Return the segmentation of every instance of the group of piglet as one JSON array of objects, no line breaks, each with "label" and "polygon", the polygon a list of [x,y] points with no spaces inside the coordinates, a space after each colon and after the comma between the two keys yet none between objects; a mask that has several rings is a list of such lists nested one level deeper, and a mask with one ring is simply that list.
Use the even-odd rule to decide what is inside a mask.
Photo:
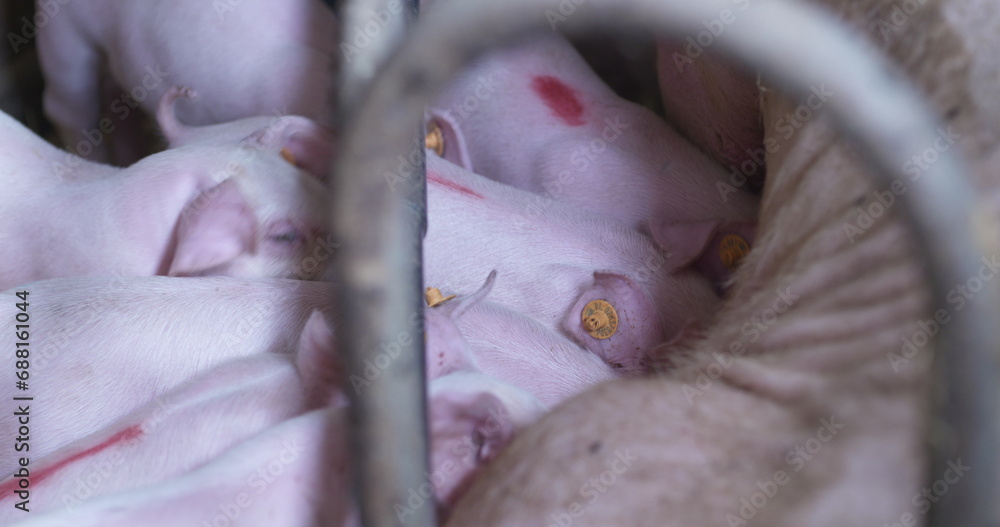
[{"label": "group of piglet", "polygon": [[[248,0],[221,9],[196,0],[68,3],[40,31],[37,47],[46,78],[45,108],[72,152],[57,149],[8,116],[0,114],[0,205],[5,256],[0,262],[0,310],[9,329],[22,311],[30,320],[27,390],[17,387],[8,360],[0,397],[18,409],[0,413],[0,525],[309,525],[318,517],[327,525],[357,525],[350,484],[345,390],[365,388],[347,379],[340,363],[327,270],[338,245],[328,232],[328,175],[335,153],[328,100],[338,60],[336,17],[321,2]],[[475,476],[517,433],[555,405],[597,383],[648,371],[712,318],[739,259],[753,242],[756,197],[728,186],[723,166],[678,135],[661,117],[612,93],[564,38],[551,34],[490,55],[468,67],[427,109],[428,232],[424,241],[424,282],[453,297],[425,307],[431,469],[426,477],[434,497],[396,505],[402,518],[416,506],[435,506],[443,517]],[[101,114],[110,86],[144,86],[145,99],[132,101],[155,120],[168,147],[121,168],[103,162],[131,150],[136,128]],[[108,131],[90,160],[78,155],[95,130]],[[0,339],[9,350],[19,349],[14,331],[5,331]],[[146,82],[151,67],[162,69],[163,85]],[[668,57],[658,67],[675,68]]]}]

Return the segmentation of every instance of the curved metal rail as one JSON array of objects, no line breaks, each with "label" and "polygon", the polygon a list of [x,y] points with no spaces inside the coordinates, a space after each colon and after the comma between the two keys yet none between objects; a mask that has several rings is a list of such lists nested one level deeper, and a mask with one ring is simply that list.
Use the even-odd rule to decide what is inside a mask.
[{"label": "curved metal rail", "polygon": [[[425,446],[426,424],[423,333],[419,323],[422,313],[422,237],[425,231],[424,151],[421,121],[410,127],[409,141],[410,161],[395,169],[391,186],[371,185],[367,177],[334,178],[334,210],[348,212],[335,222],[335,232],[343,247],[334,263],[337,285],[335,309],[347,373],[346,392],[349,398],[349,443],[355,455],[353,481],[362,522],[366,525],[435,525],[435,503],[426,499],[428,460]],[[383,65],[402,42],[418,11],[418,0],[350,0],[343,9],[338,121],[342,130],[350,129],[356,118],[358,106]],[[412,489],[424,503],[413,506],[408,492]],[[379,195],[366,197],[372,189]]]},{"label": "curved metal rail", "polygon": [[[420,124],[425,105],[460,68],[485,51],[533,31],[557,29],[570,33],[598,29],[634,30],[638,27],[674,35],[694,35],[704,30],[703,21],[718,19],[725,10],[736,12],[738,4],[722,0],[507,0],[500,2],[441,1],[420,23],[400,52],[392,58],[371,89],[346,140],[336,171],[338,182],[334,216],[347,253],[371,249],[351,247],[347,241],[376,237],[384,244],[403,246],[414,241],[382,236],[387,231],[381,226],[355,224],[353,228],[375,230],[345,238],[351,218],[366,217],[365,208],[406,211],[408,204],[389,191],[385,175],[394,173],[413,145],[412,131]],[[792,94],[806,94],[812,86],[825,84],[838,94],[826,103],[838,126],[851,137],[876,170],[879,186],[899,177],[907,159],[934,143],[936,126],[915,93],[888,64],[810,7],[785,0],[759,0],[737,16],[716,39],[718,48],[738,58]],[[947,352],[947,368],[937,359],[934,373],[946,391],[947,404],[934,425],[950,427],[954,440],[936,445],[935,464],[960,456],[965,463],[984,469],[968,473],[969,483],[954,487],[934,508],[932,519],[936,525],[992,526],[989,509],[997,494],[996,434],[991,406],[997,395],[995,371],[990,355],[1000,342],[997,300],[986,293],[973,299],[974,307],[955,313],[952,322],[942,328],[937,349]],[[974,200],[956,149],[945,151],[899,199],[926,262],[935,303],[943,304],[948,288],[975,275],[980,264],[969,215]],[[399,260],[374,271],[347,266],[340,269],[342,279],[363,281],[370,296],[378,296],[380,302],[411,306],[419,292],[412,281],[381,286],[387,276],[412,275]],[[395,402],[421,400],[421,367],[411,365],[406,382],[393,387]],[[401,498],[423,478],[408,468],[370,484],[395,487]],[[400,308],[372,326],[400,328],[408,310]],[[392,439],[402,442],[417,442],[422,430],[415,427]],[[405,411],[402,406],[379,416],[388,420]],[[378,349],[367,340],[352,352]]]}]

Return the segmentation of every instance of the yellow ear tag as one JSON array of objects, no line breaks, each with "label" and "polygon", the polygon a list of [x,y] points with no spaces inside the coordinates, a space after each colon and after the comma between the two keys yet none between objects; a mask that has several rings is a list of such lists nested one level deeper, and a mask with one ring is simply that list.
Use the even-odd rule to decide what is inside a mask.
[{"label": "yellow ear tag", "polygon": [[722,239],[719,246],[719,253],[720,259],[724,266],[730,271],[734,271],[739,265],[750,250],[748,243],[741,236],[734,234],[729,234]]},{"label": "yellow ear tag", "polygon": [[280,152],[282,158],[294,166],[297,166],[295,158],[291,151],[287,148],[282,148]]},{"label": "yellow ear tag", "polygon": [[617,312],[611,304],[604,300],[593,300],[586,305],[581,314],[581,321],[584,327],[590,336],[600,340],[609,338],[615,334],[619,323]]},{"label": "yellow ear tag", "polygon": [[441,292],[438,288],[432,287],[427,287],[425,291],[425,300],[429,307],[435,307],[447,301],[456,297],[456,295],[451,295],[447,297],[443,297]]},{"label": "yellow ear tag", "polygon": [[425,146],[434,150],[437,155],[443,157],[445,149],[443,133],[438,125],[432,121],[429,125],[427,133],[425,137]]}]

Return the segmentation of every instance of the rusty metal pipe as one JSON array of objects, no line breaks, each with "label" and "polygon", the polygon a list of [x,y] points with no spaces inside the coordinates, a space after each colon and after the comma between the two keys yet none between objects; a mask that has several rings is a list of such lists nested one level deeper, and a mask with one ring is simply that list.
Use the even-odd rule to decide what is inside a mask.
[{"label": "rusty metal pipe", "polygon": [[[704,31],[701,21],[719,18],[724,10],[735,11],[733,3],[721,0],[693,0],[668,2],[661,0],[509,0],[502,2],[441,1],[413,33],[404,48],[391,59],[359,110],[356,126],[348,133],[337,169],[339,179],[359,182],[354,193],[341,195],[336,216],[341,222],[363,217],[363,204],[389,194],[387,174],[392,174],[413,146],[411,130],[420,123],[425,105],[462,66],[487,50],[533,31],[556,29],[579,33],[596,28],[634,31],[637,27],[683,37]],[[826,104],[839,127],[856,140],[859,149],[874,166],[880,187],[899,176],[908,158],[934,142],[936,126],[914,91],[907,86],[894,68],[811,8],[786,0],[760,0],[744,11],[718,36],[718,47],[762,72],[769,82],[793,94],[805,95],[811,87],[824,84],[838,94]],[[990,405],[997,397],[995,370],[989,354],[1000,345],[997,300],[989,294],[973,298],[973,307],[955,313],[952,323],[942,328],[938,348],[947,354],[947,369],[938,360],[934,371],[946,391],[950,407],[935,419],[934,426],[949,428],[957,440],[936,445],[934,463],[960,456],[967,464],[984,468],[967,477],[976,480],[952,489],[935,507],[933,520],[946,525],[991,526],[989,507],[997,494],[994,421]],[[943,303],[949,287],[977,274],[980,254],[971,233],[969,212],[974,204],[965,169],[954,150],[947,151],[899,198],[902,215],[912,226],[918,247],[925,257],[934,301]],[[405,243],[398,239],[384,239],[383,243]]]}]

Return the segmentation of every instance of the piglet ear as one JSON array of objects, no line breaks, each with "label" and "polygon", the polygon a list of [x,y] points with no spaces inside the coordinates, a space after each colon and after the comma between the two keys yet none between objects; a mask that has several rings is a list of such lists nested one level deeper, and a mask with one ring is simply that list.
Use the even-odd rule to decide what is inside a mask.
[{"label": "piglet ear", "polygon": [[[446,160],[467,170],[472,171],[471,157],[469,156],[464,136],[457,122],[453,120],[449,114],[436,109],[431,109],[427,129],[428,136],[427,147],[433,150]],[[433,145],[435,130],[440,134],[440,146],[435,149]]]},{"label": "piglet ear", "polygon": [[438,309],[455,321],[463,315],[465,311],[479,303],[488,296],[494,284],[497,273],[494,269],[487,277],[480,289],[473,293],[459,297],[451,301],[444,303],[434,309]]},{"label": "piglet ear", "polygon": [[305,325],[300,338],[296,360],[296,365],[307,399],[313,407],[320,407],[330,404],[339,405],[347,401],[341,390],[343,372],[336,350],[334,334],[320,311],[314,310]]},{"label": "piglet ear", "polygon": [[491,291],[496,275],[495,269],[488,276],[483,286],[474,293],[446,301],[435,306],[425,308],[426,356],[427,379],[432,380],[455,371],[475,369],[477,365],[474,356],[457,325],[457,321],[465,311],[483,300]]},{"label": "piglet ear", "polygon": [[666,270],[671,273],[689,266],[703,254],[721,222],[717,219],[704,221],[679,223],[662,221],[651,223],[650,228],[653,239],[667,252]]},{"label": "piglet ear", "polygon": [[623,374],[638,374],[647,370],[646,354],[650,348],[663,341],[664,331],[659,311],[642,288],[628,277],[619,274],[595,272],[593,284],[583,292],[563,322],[563,329],[577,342]]},{"label": "piglet ear", "polygon": [[168,276],[195,276],[207,274],[212,269],[230,262],[240,256],[254,251],[257,225],[256,219],[238,186],[233,180],[228,179],[204,192],[186,206],[181,213],[175,231],[175,249],[173,259],[167,271]]},{"label": "piglet ear", "polygon": [[756,221],[735,221],[707,220],[698,222],[678,223],[659,222],[651,224],[651,232],[654,239],[668,254],[666,267],[668,272],[677,271],[688,266],[692,266],[709,279],[721,290],[750,249],[754,241],[756,229]]},{"label": "piglet ear", "polygon": [[307,118],[298,116],[284,116],[273,123],[249,136],[246,141],[255,146],[279,154],[287,161],[297,167],[313,175],[322,181],[327,181],[334,157],[335,136],[332,130]]}]

